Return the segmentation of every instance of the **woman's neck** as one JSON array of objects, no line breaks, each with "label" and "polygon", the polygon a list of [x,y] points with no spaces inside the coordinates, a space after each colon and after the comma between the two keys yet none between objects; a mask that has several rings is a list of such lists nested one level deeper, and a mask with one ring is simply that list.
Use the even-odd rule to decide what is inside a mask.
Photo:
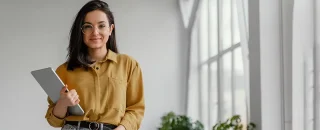
[{"label": "woman's neck", "polygon": [[104,59],[107,54],[107,49],[106,48],[102,49],[103,48],[99,49],[89,49],[89,52],[88,50],[91,60],[94,61],[100,61]]}]

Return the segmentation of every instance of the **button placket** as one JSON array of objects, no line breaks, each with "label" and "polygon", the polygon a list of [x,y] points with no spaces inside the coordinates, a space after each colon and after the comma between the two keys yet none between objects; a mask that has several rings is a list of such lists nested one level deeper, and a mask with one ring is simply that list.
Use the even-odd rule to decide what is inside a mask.
[{"label": "button placket", "polygon": [[[94,85],[93,85],[95,93],[94,96],[95,94],[95,100],[97,101],[101,100],[99,99],[100,95],[100,92],[99,94],[100,88],[99,89],[100,84],[99,77],[99,73],[100,67],[98,63],[96,64],[95,65],[91,67],[93,71],[94,77]],[[98,116],[100,104],[99,102],[95,102],[95,106],[94,113],[92,116],[92,120],[93,118],[94,120],[98,118]]]},{"label": "button placket", "polygon": [[[93,68],[95,73],[95,79],[94,77],[95,81],[94,85],[95,93],[96,101],[100,101],[100,74],[101,66],[100,68],[101,64],[100,63],[96,63]],[[96,105],[95,112],[95,116],[97,116],[99,112],[100,110],[100,102],[96,102],[95,107]],[[95,117],[97,118],[99,117]]]}]

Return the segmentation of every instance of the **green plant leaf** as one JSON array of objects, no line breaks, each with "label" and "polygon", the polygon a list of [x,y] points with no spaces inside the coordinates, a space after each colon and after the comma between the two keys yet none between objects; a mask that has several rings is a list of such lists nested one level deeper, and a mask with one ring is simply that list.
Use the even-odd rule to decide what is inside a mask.
[{"label": "green plant leaf", "polygon": [[[226,120],[224,121],[226,122],[220,122],[220,121],[213,126],[212,129],[213,130],[242,130],[244,126],[241,121],[241,119],[240,115],[235,115],[231,117]],[[254,123],[249,123],[247,126],[247,130],[255,130],[256,126]]]},{"label": "green plant leaf", "polygon": [[188,117],[184,115],[176,115],[175,113],[171,112],[169,112],[161,118],[162,122],[161,121],[161,126],[157,129],[160,130],[204,130],[204,128],[203,124],[199,121],[192,122],[192,120]]}]

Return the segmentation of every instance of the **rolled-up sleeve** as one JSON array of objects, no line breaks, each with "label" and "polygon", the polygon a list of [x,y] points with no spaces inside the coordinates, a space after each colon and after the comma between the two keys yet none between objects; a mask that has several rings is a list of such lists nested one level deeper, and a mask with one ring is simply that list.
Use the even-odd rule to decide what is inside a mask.
[{"label": "rolled-up sleeve", "polygon": [[126,95],[126,109],[125,114],[120,123],[122,125],[127,129],[125,130],[138,130],[140,127],[142,120],[144,116],[145,106],[144,96],[143,83],[142,72],[140,67],[138,63],[135,63],[133,69],[131,72],[131,76],[130,74],[129,78]]},{"label": "rolled-up sleeve", "polygon": [[[47,96],[48,105],[49,103],[48,107],[45,117],[48,123],[53,127],[62,127],[64,123],[64,119],[61,119],[57,117],[53,114],[53,110],[55,106],[55,103],[48,97]],[[66,68],[65,64],[63,64],[59,66],[56,70],[57,75],[58,75],[63,82],[65,82],[65,74]],[[68,116],[68,113],[67,114]]]},{"label": "rolled-up sleeve", "polygon": [[55,105],[50,99],[48,96],[48,100],[47,98],[49,104],[48,107],[48,109],[45,117],[50,125],[53,127],[62,127],[64,122],[64,119],[61,119],[57,117],[53,114],[53,110]]}]

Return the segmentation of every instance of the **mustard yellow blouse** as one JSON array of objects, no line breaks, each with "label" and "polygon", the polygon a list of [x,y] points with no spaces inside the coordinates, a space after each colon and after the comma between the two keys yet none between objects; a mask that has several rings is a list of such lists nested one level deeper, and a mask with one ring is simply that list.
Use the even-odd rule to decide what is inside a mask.
[{"label": "mustard yellow blouse", "polygon": [[49,106],[45,117],[50,125],[54,127],[63,127],[64,120],[71,121],[89,121],[119,125],[125,126],[126,130],[138,130],[144,115],[145,107],[142,72],[140,66],[134,59],[127,55],[123,54],[118,54],[109,50],[104,61],[97,62],[96,64],[87,70],[83,68],[78,68],[68,72],[66,63],[59,66],[56,70],[56,72],[63,82],[68,85],[68,90],[74,89],[77,91],[80,101],[80,105],[86,113],[82,116],[77,116],[69,115],[64,119],[59,119],[53,115],[53,109],[55,105],[48,97]]}]

